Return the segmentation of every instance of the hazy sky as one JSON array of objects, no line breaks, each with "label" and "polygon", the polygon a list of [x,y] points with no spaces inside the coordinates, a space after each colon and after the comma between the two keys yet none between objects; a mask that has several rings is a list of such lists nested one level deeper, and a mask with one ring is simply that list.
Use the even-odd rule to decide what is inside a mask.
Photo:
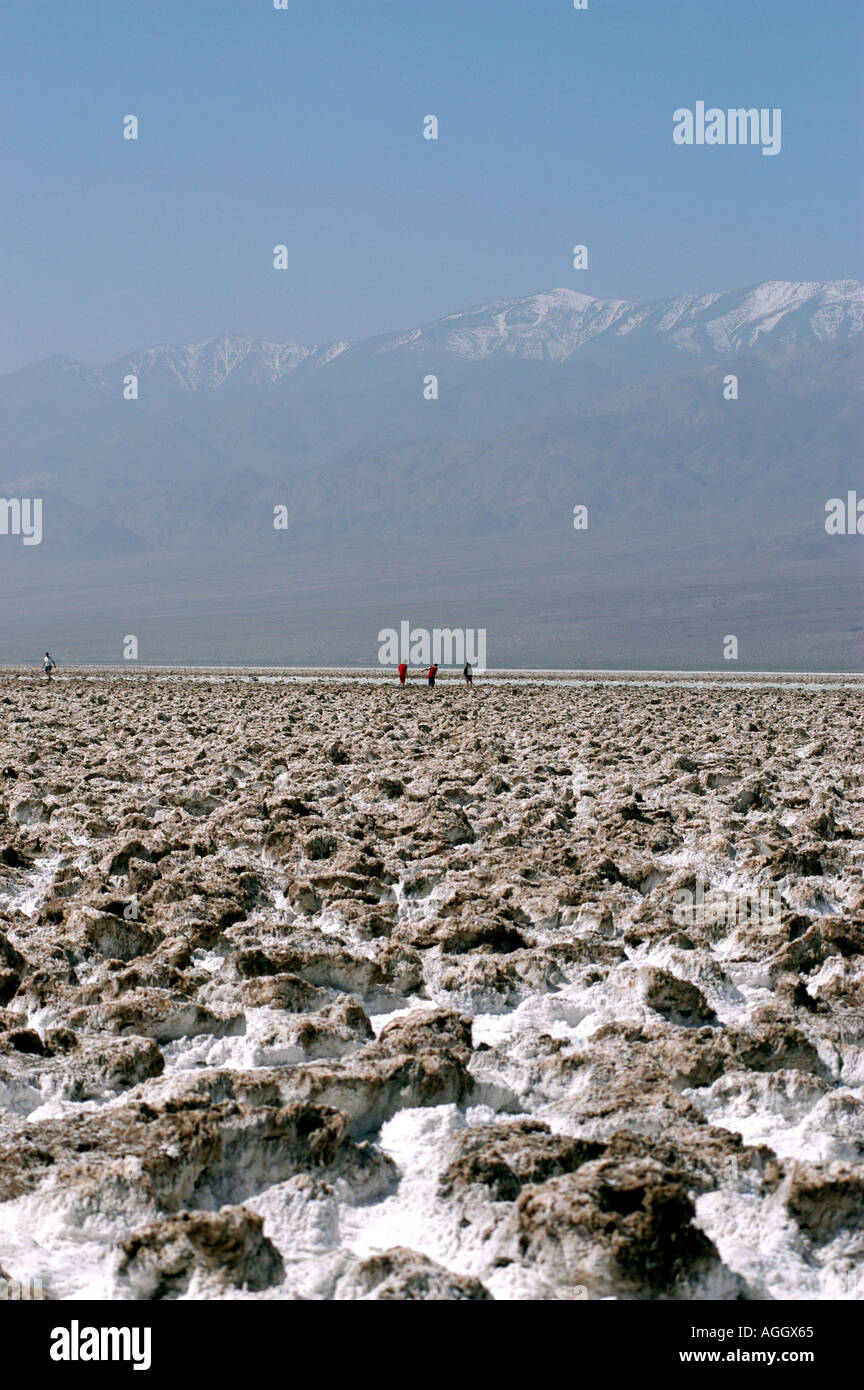
[{"label": "hazy sky", "polygon": [[[224,331],[305,342],[354,339],[421,322],[481,302],[565,285],[590,294],[637,299],[745,285],[761,279],[826,279],[862,275],[861,160],[862,0],[590,0],[588,12],[574,11],[571,0],[291,0],[284,12],[266,0],[0,0],[0,371],[58,352],[99,363],[155,342],[184,342]],[[781,107],[782,152],[766,158],[757,147],[676,147],[671,113],[700,100],[717,107]],[[589,270],[572,269],[573,244],[589,245]],[[290,269],[272,269],[272,247],[289,247]],[[438,142],[421,138],[426,114],[439,117]],[[122,139],[123,116],[140,120],[139,141]]]}]

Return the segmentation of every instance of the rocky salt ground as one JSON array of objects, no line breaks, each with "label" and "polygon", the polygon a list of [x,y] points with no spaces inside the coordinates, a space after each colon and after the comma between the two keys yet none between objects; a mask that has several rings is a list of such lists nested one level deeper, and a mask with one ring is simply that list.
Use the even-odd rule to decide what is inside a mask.
[{"label": "rocky salt ground", "polygon": [[[852,688],[513,685],[398,689],[384,684],[71,673],[51,686],[7,674],[0,697],[0,1274],[41,1281],[52,1298],[551,1299],[864,1298],[864,917],[860,690]],[[681,923],[675,905],[698,878],[726,891],[776,889],[783,905],[779,921]]]}]

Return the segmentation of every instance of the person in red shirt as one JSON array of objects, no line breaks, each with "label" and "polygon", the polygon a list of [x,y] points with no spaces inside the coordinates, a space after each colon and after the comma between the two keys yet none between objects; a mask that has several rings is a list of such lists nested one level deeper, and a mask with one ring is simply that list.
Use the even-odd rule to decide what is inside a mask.
[{"label": "person in red shirt", "polygon": [[408,667],[404,661],[398,665],[398,674],[400,686],[405,686]]},{"label": "person in red shirt", "polygon": [[428,673],[428,686],[433,689],[435,685],[435,680],[437,673],[438,667],[437,663],[430,666]]}]

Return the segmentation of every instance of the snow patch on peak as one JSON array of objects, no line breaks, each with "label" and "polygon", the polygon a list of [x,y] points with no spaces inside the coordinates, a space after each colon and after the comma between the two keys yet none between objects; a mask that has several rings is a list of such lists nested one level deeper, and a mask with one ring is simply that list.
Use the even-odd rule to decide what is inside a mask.
[{"label": "snow patch on peak", "polygon": [[632,306],[629,301],[600,299],[569,289],[557,288],[530,296],[488,303],[438,319],[409,335],[400,335],[386,342],[386,351],[408,342],[423,348],[430,346],[471,360],[480,360],[496,354],[556,361],[563,360],[582,343],[601,332]]},{"label": "snow patch on peak", "polygon": [[617,336],[633,335],[642,330],[664,337],[675,347],[689,355],[730,354],[748,350],[772,335],[791,341],[820,341],[846,337],[861,331],[864,326],[864,288],[859,281],[823,282],[766,281],[737,291],[715,291],[702,294],[689,294],[636,307],[620,319],[614,328]]},{"label": "snow patch on peak", "polygon": [[245,368],[252,379],[276,381],[322,350],[290,342],[283,343],[254,339],[245,335],[221,334],[180,346],[161,345],[143,350],[128,359],[131,370],[145,374],[161,369],[168,372],[182,386],[189,391],[213,389],[221,385],[240,368]]},{"label": "snow patch on peak", "polygon": [[425,324],[357,343],[341,340],[319,346],[256,339],[226,332],[183,345],[160,345],[146,348],[104,369],[86,367],[70,358],[56,356],[47,360],[63,372],[79,374],[95,384],[113,385],[118,372],[167,373],[183,390],[214,390],[230,379],[276,384],[299,369],[324,368],[351,348],[354,354],[381,356],[402,350],[429,358],[442,353],[477,362],[496,356],[563,363],[591,343],[591,352],[616,353],[628,338],[627,351],[650,353],[661,344],[685,356],[706,359],[743,352],[772,339],[790,342],[839,342],[864,330],[864,285],[855,279],[827,282],[766,281],[737,290],[691,293],[647,303],[594,297],[562,286],[523,297],[492,301],[452,313]]},{"label": "snow patch on peak", "polygon": [[315,349],[315,366],[324,366],[349,349],[352,345],[350,341],[346,340],[339,340],[320,348]]}]

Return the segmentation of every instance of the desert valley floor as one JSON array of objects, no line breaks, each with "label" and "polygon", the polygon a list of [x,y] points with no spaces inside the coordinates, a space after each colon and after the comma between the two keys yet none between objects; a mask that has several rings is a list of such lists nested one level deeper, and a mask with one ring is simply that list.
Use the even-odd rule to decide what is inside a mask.
[{"label": "desert valley floor", "polygon": [[47,686],[30,673],[6,671],[0,691],[0,1277],[38,1281],[51,1299],[864,1299],[864,772],[860,680],[482,681],[470,697],[460,684],[305,679],[236,673],[72,671]]}]

